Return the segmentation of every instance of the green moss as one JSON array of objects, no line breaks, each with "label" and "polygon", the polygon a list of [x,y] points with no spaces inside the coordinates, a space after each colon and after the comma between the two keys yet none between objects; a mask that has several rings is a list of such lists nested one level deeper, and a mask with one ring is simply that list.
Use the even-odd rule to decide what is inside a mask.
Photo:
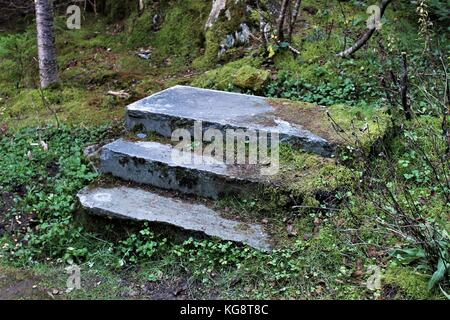
[{"label": "green moss", "polygon": [[282,50],[275,55],[273,59],[275,67],[278,69],[276,70],[284,71],[282,70],[291,72],[295,74],[300,74],[301,70],[302,72],[300,61],[294,57],[294,56],[290,51],[286,50]]},{"label": "green moss", "polygon": [[265,70],[260,70],[250,66],[246,65],[238,69],[234,80],[234,84],[239,88],[251,90],[255,92],[260,91],[265,83],[269,77],[269,72]]},{"label": "green moss", "polygon": [[[233,197],[226,197],[221,199],[218,204],[221,208],[233,208],[240,217],[251,220],[262,216],[276,218],[293,211],[308,212],[310,207],[313,210],[322,206],[329,207],[329,203],[334,202],[337,192],[348,190],[353,186],[356,180],[351,170],[342,165],[337,164],[334,159],[329,159],[297,150],[287,145],[280,145],[280,169],[276,175],[267,177],[266,185],[248,195],[242,195],[237,199]],[[294,211],[293,206],[302,206]]]},{"label": "green moss", "polygon": [[104,0],[97,0],[96,3],[97,7],[97,11],[105,14],[108,18],[108,22],[112,22],[123,19],[130,15],[133,11],[134,13],[137,9],[137,2],[134,0],[110,1]]},{"label": "green moss", "polygon": [[427,286],[429,276],[415,272],[413,269],[405,267],[389,267],[384,276],[384,283],[398,287],[405,296],[412,299],[418,299],[423,300],[436,298],[432,293],[428,291]]},{"label": "green moss", "polygon": [[97,125],[121,118],[123,114],[122,108],[117,108],[116,104],[102,105],[104,100],[109,98],[101,92],[92,93],[85,90],[74,87],[62,87],[54,89],[48,89],[43,92],[48,105],[43,104],[39,90],[33,89],[22,90],[12,99],[8,103],[5,108],[3,115],[1,115],[0,122],[4,122],[9,123],[11,128],[20,128],[28,126],[56,123],[56,116],[60,122],[74,124]]},{"label": "green moss", "polygon": [[154,32],[152,24],[153,15],[156,14],[152,10],[148,9],[141,15],[139,15],[136,13],[131,16],[129,20],[129,27],[127,39],[127,44],[131,47],[145,46],[149,45],[152,34]]},{"label": "green moss", "polygon": [[155,47],[154,55],[154,59],[164,61],[168,55],[175,57],[179,63],[183,64],[187,61],[189,62],[200,55],[200,50],[203,46],[204,38],[204,26],[208,16],[211,5],[207,2],[194,0],[179,0],[166,8],[164,15],[162,24],[159,29],[152,38],[151,44]]},{"label": "green moss", "polygon": [[350,188],[355,182],[353,172],[349,169],[342,165],[337,164],[334,159],[329,159],[295,149],[287,145],[280,145],[280,172],[276,178],[294,199],[300,199],[304,205],[318,207],[323,199],[319,199],[321,194],[333,194],[338,190]]},{"label": "green moss", "polygon": [[389,116],[384,108],[364,107],[353,107],[341,104],[328,107],[320,107],[311,103],[299,102],[283,99],[268,99],[268,101],[275,109],[275,114],[285,120],[302,126],[313,133],[326,139],[331,142],[335,143],[339,146],[345,148],[350,145],[352,148],[359,147],[363,152],[368,152],[375,142],[383,138],[391,128],[392,124]]},{"label": "green moss", "polygon": [[268,72],[264,70],[258,69],[262,62],[260,58],[247,57],[227,64],[222,67],[208,71],[193,81],[192,85],[199,87],[223,90],[227,90],[233,87],[237,87],[244,90],[260,91],[269,76]]}]

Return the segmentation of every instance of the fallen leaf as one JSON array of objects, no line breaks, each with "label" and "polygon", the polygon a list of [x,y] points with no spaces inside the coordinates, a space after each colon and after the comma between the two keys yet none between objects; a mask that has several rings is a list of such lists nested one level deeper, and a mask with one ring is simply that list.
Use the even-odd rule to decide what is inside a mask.
[{"label": "fallen leaf", "polygon": [[370,246],[368,249],[367,254],[368,257],[376,257],[378,254],[374,246]]},{"label": "fallen leaf", "polygon": [[360,278],[362,277],[364,273],[360,270],[358,270],[354,272],[350,275],[354,278]]},{"label": "fallen leaf", "polygon": [[314,225],[316,226],[320,226],[321,222],[322,221],[318,218],[315,218],[314,221]]},{"label": "fallen leaf", "polygon": [[2,134],[6,134],[8,130],[8,125],[5,123],[0,126],[0,131]]},{"label": "fallen leaf", "polygon": [[40,144],[44,151],[47,152],[49,148],[47,143],[43,141],[40,141]]},{"label": "fallen leaf", "polygon": [[287,232],[289,236],[297,236],[298,234],[296,230],[295,230],[293,225],[291,224],[289,224],[286,229],[287,229]]}]

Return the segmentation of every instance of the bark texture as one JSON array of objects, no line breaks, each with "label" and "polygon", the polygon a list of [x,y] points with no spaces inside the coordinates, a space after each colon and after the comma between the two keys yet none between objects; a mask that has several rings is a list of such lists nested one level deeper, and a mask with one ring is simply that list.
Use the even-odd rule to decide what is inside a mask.
[{"label": "bark texture", "polygon": [[286,18],[286,17],[290,3],[290,0],[283,0],[281,7],[280,14],[278,21],[278,40],[280,41],[284,41],[284,26]]},{"label": "bark texture", "polygon": [[289,29],[288,33],[289,41],[291,41],[295,25],[297,21],[298,16],[300,9],[302,0],[296,0],[294,6],[292,14],[291,21],[289,25]]},{"label": "bark texture", "polygon": [[42,88],[48,87],[50,85],[58,82],[58,75],[55,44],[53,14],[53,6],[51,0],[35,0],[36,21],[37,27],[37,39],[38,47],[39,65],[40,83]]},{"label": "bark texture", "polygon": [[207,29],[211,28],[218,18],[220,14],[226,7],[227,1],[225,0],[213,0],[212,4],[212,8],[209,16],[207,21],[205,25],[205,29]]},{"label": "bark texture", "polygon": [[405,116],[407,120],[411,120],[413,117],[413,112],[411,108],[411,106],[408,99],[408,79],[407,60],[406,53],[404,52],[402,53],[401,70],[401,101]]}]

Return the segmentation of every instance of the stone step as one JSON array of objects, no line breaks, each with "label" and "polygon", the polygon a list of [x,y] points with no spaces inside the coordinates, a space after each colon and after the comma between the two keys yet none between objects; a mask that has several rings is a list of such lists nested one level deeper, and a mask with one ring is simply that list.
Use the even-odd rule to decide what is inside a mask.
[{"label": "stone step", "polygon": [[199,156],[192,152],[189,161],[178,161],[176,157],[178,150],[171,145],[157,142],[137,142],[120,139],[102,147],[100,159],[100,171],[128,181],[149,185],[164,189],[180,191],[182,193],[212,198],[216,198],[224,194],[242,194],[254,191],[265,184],[269,183],[269,178],[260,175],[259,165],[229,165],[207,156]]},{"label": "stone step", "polygon": [[201,232],[211,236],[226,240],[242,243],[264,251],[271,251],[271,244],[268,236],[260,225],[244,223],[223,218],[216,212],[201,204],[189,203],[174,198],[163,196],[137,188],[132,188],[122,187],[103,188],[101,187],[92,189],[86,188],[79,192],[78,197],[83,208],[97,215],[140,221],[146,221],[170,224],[187,230]]},{"label": "stone step", "polygon": [[[203,132],[210,128],[220,129],[223,133],[227,129],[235,129],[254,130],[260,132],[277,132],[281,141],[297,146],[308,152],[314,153],[326,157],[330,157],[334,155],[336,148],[335,143],[329,141],[318,134],[313,133],[315,125],[309,126],[311,110],[299,109],[298,108],[291,110],[287,107],[281,107],[262,97],[182,86],[175,86],[129,105],[126,111],[126,123],[129,130],[137,128],[156,133],[166,137],[171,137],[174,130],[182,128],[187,128],[193,130],[194,122],[201,120]],[[324,108],[317,106],[313,112],[323,112]]]}]

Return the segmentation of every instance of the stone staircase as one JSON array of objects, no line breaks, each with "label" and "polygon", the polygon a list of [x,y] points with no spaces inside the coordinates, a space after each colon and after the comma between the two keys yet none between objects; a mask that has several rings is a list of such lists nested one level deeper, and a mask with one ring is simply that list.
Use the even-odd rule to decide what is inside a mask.
[{"label": "stone staircase", "polygon": [[[184,128],[193,134],[195,121],[202,121],[202,133],[212,128],[224,133],[229,129],[255,130],[259,133],[278,133],[281,142],[301,149],[320,158],[333,158],[337,146],[337,142],[322,137],[308,129],[304,121],[291,121],[306,116],[300,108],[288,113],[281,105],[260,97],[180,86],[176,86],[131,104],[126,109],[126,125],[131,135],[106,145],[101,149],[100,162],[100,172],[116,177],[118,182],[115,186],[99,186],[86,188],[79,192],[78,197],[83,208],[94,214],[125,219],[165,223],[185,229],[204,233],[210,236],[246,244],[268,252],[273,246],[269,233],[262,224],[244,222],[226,218],[217,210],[213,210],[198,200],[198,197],[217,199],[224,195],[247,195],[276,182],[276,177],[260,175],[258,164],[248,165],[227,164],[216,157],[200,156],[192,150],[191,160],[201,159],[184,164],[173,160],[174,147],[169,140],[174,130]],[[181,198],[172,192],[190,195],[192,199]],[[150,191],[146,186],[167,191],[163,193]],[[150,133],[156,134],[160,138],[147,141]],[[125,181],[135,183],[131,188]],[[322,107],[316,107],[318,112],[323,112]]]}]

